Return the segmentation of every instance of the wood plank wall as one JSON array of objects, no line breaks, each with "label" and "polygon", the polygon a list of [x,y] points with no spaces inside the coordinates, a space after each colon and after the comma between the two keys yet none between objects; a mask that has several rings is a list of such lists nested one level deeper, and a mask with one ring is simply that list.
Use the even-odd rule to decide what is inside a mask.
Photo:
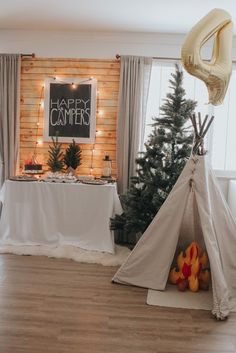
[{"label": "wood plank wall", "polygon": [[[103,157],[107,154],[112,158],[112,175],[116,178],[116,130],[117,106],[119,82],[120,64],[117,60],[77,59],[24,58],[22,58],[21,81],[21,96],[20,129],[20,164],[21,172],[24,165],[24,161],[30,158],[33,154],[36,142],[37,128],[37,122],[39,116],[38,136],[38,140],[43,140],[43,108],[41,108],[39,113],[40,96],[45,93],[41,90],[46,77],[71,78],[84,78],[93,77],[97,79],[98,87],[97,106],[96,127],[97,130],[92,163],[92,155],[93,145],[89,144],[81,144],[83,160],[81,165],[78,169],[78,174],[83,175],[88,175],[91,171],[91,163],[93,168],[92,173],[97,177],[101,176],[102,164]],[[47,170],[48,149],[49,143],[45,142],[37,145],[37,151],[38,161],[44,165],[44,170]],[[63,144],[63,149],[67,148],[67,144]]]}]

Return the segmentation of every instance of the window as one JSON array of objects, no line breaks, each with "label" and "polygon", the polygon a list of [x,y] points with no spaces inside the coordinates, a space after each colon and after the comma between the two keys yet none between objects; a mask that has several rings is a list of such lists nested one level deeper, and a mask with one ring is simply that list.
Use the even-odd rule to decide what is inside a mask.
[{"label": "window", "polygon": [[[213,169],[220,171],[224,175],[231,174],[236,175],[236,116],[236,67],[233,67],[233,70],[227,94],[222,105],[216,106],[208,105],[208,94],[206,86],[202,81],[190,75],[184,70],[184,78],[183,85],[186,92],[186,98],[190,98],[196,100],[198,104],[195,112],[201,112],[203,117],[207,114],[215,116],[214,122],[211,129],[208,133],[206,144],[209,151]],[[169,80],[172,72],[175,72],[175,63],[173,62],[154,60],[152,69],[147,107],[145,134],[145,140],[146,142],[152,129],[152,117],[159,115],[159,107],[163,104],[163,100],[169,90]]]}]

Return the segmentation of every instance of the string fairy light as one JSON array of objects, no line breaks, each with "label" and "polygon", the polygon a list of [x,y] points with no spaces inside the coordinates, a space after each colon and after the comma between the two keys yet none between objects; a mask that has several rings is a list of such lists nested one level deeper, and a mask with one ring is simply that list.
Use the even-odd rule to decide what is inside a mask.
[{"label": "string fairy light", "polygon": [[[72,80],[71,85],[74,90],[75,89],[77,85],[82,84],[89,81],[93,80],[93,77],[89,77],[91,78],[87,78],[83,80],[79,80],[78,82],[73,82]],[[68,84],[68,82],[70,85],[70,81],[69,83],[68,81],[68,80],[61,78],[57,76],[48,76],[50,77],[59,83],[63,83]]]},{"label": "string fairy light", "polygon": [[96,137],[95,135],[95,140],[92,146],[91,159],[90,170],[90,174],[92,177],[93,171],[93,167],[94,155],[95,149]]},{"label": "string fairy light", "polygon": [[[62,78],[57,76],[49,76],[55,81],[59,83],[71,84],[72,89],[74,89],[81,84],[90,81],[94,79],[94,77],[90,77],[83,80],[81,80],[74,82],[75,81],[68,82],[68,80]],[[96,138],[96,134],[95,135],[95,140],[93,144],[92,145],[91,157],[90,170],[90,174],[92,177],[93,171],[94,156],[95,150]],[[99,91],[97,91],[97,106],[99,106]],[[100,115],[98,110],[97,109],[97,114],[101,116],[102,114],[103,116],[103,112],[102,111]],[[39,141],[36,142],[35,150],[36,152],[36,148],[39,143]],[[95,133],[100,133],[100,131],[95,131],[97,132]],[[39,111],[40,113],[40,108]],[[38,135],[38,130],[37,133]],[[39,117],[39,114],[38,115]]]},{"label": "string fairy light", "polygon": [[43,144],[43,140],[37,135],[39,135],[40,117],[40,113],[42,108],[43,110],[44,106],[43,96],[44,94],[44,83],[41,87],[40,100],[38,107],[37,117],[37,121],[36,126],[37,126],[36,131],[36,139],[35,144],[33,158],[35,163],[36,161],[37,152],[36,152],[38,145],[42,145]]},{"label": "string fairy light", "polygon": [[[100,130],[96,130],[95,135],[95,139],[93,144],[92,145],[91,157],[90,172],[91,177],[93,173],[93,169],[94,155],[95,151],[96,137],[101,134],[101,131]],[[100,111],[99,108],[99,101],[100,95],[99,97],[100,92],[98,91],[96,92],[97,100],[97,108],[96,112],[98,116],[102,116],[103,115],[103,111]],[[90,77],[91,81],[93,78],[94,77]]]}]

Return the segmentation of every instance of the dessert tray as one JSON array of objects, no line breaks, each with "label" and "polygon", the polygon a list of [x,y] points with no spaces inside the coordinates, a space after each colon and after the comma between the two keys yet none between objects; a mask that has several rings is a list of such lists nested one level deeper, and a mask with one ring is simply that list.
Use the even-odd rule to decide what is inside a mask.
[{"label": "dessert tray", "polygon": [[78,181],[76,180],[67,179],[51,178],[45,178],[40,180],[43,182],[56,183],[75,183]]},{"label": "dessert tray", "polygon": [[77,182],[77,178],[73,175],[71,173],[67,174],[61,173],[48,173],[45,177],[40,180],[45,182],[64,183],[73,183]]},{"label": "dessert tray", "polygon": [[107,184],[107,181],[99,180],[93,179],[95,180],[83,180],[82,182],[83,184],[98,185],[103,185]]},{"label": "dessert tray", "polygon": [[9,180],[14,181],[25,181],[23,182],[28,181],[26,182],[38,181],[38,179],[32,176],[20,175],[18,176],[13,176],[9,178]]}]

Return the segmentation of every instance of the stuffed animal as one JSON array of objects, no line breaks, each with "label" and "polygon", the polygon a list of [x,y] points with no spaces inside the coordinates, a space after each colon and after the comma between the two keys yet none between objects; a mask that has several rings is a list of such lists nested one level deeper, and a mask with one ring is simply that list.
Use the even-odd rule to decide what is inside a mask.
[{"label": "stuffed animal", "polygon": [[189,288],[192,292],[196,292],[200,289],[205,290],[209,290],[210,279],[209,262],[207,254],[205,251],[203,253],[200,247],[196,242],[192,242],[187,248],[184,252],[182,250],[177,257],[177,267],[172,268],[169,275],[169,282],[172,284],[176,284],[179,290],[183,291]]}]

